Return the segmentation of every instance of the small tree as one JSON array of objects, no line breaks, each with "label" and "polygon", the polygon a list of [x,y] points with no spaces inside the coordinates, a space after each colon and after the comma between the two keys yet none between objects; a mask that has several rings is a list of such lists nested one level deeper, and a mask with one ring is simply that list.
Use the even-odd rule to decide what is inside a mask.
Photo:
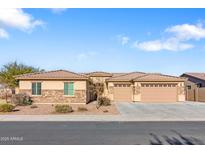
[{"label": "small tree", "polygon": [[95,100],[96,99],[101,96],[103,95],[104,89],[104,83],[93,83],[93,82],[90,78],[89,83],[89,90],[92,94],[93,95],[95,96]]},{"label": "small tree", "polygon": [[102,95],[104,91],[104,83],[96,83],[94,84],[95,90],[95,92],[97,96],[97,98],[101,96],[102,96]]},{"label": "small tree", "polygon": [[[18,82],[15,78],[16,75],[21,75],[23,74],[36,72],[43,71],[42,69],[41,71],[41,69],[30,66],[25,65],[20,63],[17,63],[16,61],[14,62],[9,63],[5,65],[4,64],[2,68],[1,67],[0,76],[0,80],[5,86],[5,88],[8,88],[13,89],[18,86]],[[7,93],[7,89],[6,92]],[[7,94],[5,95],[7,96]]]}]

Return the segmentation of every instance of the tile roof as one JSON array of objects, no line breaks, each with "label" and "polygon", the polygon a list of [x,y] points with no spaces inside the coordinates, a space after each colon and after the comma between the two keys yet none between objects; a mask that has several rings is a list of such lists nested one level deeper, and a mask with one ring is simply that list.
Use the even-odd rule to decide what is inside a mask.
[{"label": "tile roof", "polygon": [[129,73],[112,73],[113,76],[111,77],[115,77],[127,74]]},{"label": "tile roof", "polygon": [[114,75],[111,73],[99,71],[95,71],[97,72],[83,73],[84,74],[91,77],[111,77]]},{"label": "tile roof", "polygon": [[144,82],[149,81],[185,81],[185,79],[183,78],[173,76],[165,75],[158,73],[151,73],[135,72],[131,72],[133,73],[129,73],[121,75],[116,77],[112,77],[106,80],[106,81],[110,82],[111,81],[146,81]]},{"label": "tile roof", "polygon": [[81,74],[79,74],[65,70],[58,70],[54,71],[40,72],[35,73],[31,73],[15,76],[17,80],[18,79],[87,79],[87,77]]},{"label": "tile roof", "polygon": [[145,73],[141,72],[130,72],[132,73],[128,73],[116,76],[112,77],[107,79],[107,81],[130,81],[134,79],[135,78],[145,75]]},{"label": "tile roof", "polygon": [[186,73],[185,73],[181,76],[186,75],[190,76],[203,80],[205,80],[205,73],[196,73],[188,72]]},{"label": "tile roof", "polygon": [[145,75],[140,77],[135,78],[133,81],[144,81],[146,82],[157,81],[161,82],[159,81],[166,81],[168,82],[171,81],[169,82],[174,81],[185,81],[185,79],[183,78],[173,76],[161,74],[159,73],[149,73]]}]

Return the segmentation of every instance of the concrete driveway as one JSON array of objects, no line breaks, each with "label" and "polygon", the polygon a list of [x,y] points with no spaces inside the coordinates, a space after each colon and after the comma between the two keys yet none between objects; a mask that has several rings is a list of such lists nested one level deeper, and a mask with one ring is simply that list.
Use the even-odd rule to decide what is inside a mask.
[{"label": "concrete driveway", "polygon": [[178,103],[151,103],[116,103],[116,105],[121,115],[125,117],[135,118],[136,119],[149,121],[156,120],[168,120],[172,121],[177,120],[189,120],[187,121],[196,120],[205,120],[205,103],[195,102],[186,102],[180,103],[182,102]]}]

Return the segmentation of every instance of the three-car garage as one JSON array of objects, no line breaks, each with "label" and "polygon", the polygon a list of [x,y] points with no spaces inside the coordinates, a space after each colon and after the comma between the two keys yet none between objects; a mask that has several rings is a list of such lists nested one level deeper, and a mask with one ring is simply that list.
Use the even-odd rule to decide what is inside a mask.
[{"label": "three-car garage", "polygon": [[109,95],[111,99],[115,102],[132,102],[153,103],[172,103],[182,101],[186,100],[185,99],[185,91],[184,84],[185,80],[181,78],[177,77],[164,75],[160,74],[146,74],[132,73],[134,74],[123,75],[125,76],[114,78],[112,78],[108,80],[108,88],[114,89],[112,90],[107,90],[112,93],[109,94]]}]

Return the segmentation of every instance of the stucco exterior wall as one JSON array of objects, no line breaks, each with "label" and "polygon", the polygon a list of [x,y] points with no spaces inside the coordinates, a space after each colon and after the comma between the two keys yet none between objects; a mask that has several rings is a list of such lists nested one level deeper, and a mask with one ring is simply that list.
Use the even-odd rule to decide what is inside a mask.
[{"label": "stucco exterior wall", "polygon": [[112,101],[114,101],[114,95],[113,97],[114,89],[114,83],[113,82],[109,82],[107,88],[108,86],[108,92],[107,97]]},{"label": "stucco exterior wall", "polygon": [[138,102],[141,101],[141,95],[140,91],[141,83],[137,82],[135,82],[134,85],[134,91],[133,100],[134,102]]},{"label": "stucco exterior wall", "polygon": [[205,88],[198,88],[198,101],[203,102],[205,102]]},{"label": "stucco exterior wall", "polygon": [[19,84],[19,89],[29,89],[33,88],[30,86],[32,86],[32,82],[41,82],[42,84],[42,89],[49,90],[60,90],[64,89],[64,82],[74,82],[74,88],[77,90],[86,90],[86,81],[66,81],[68,80],[60,81],[39,81],[41,80],[37,81],[33,80],[34,81],[20,81]]},{"label": "stucco exterior wall", "polygon": [[[23,81],[20,81],[19,84],[19,92],[22,93],[26,93],[31,96],[34,103],[81,103],[85,104],[90,101],[88,96],[89,94],[87,91],[87,81],[76,81],[66,80],[60,81],[52,80],[36,80],[38,81],[32,80],[27,80]],[[74,82],[74,96],[64,96],[64,82]],[[42,95],[38,96],[32,96],[32,92],[31,94],[32,88],[32,82],[41,82]]]},{"label": "stucco exterior wall", "polygon": [[178,101],[181,102],[185,101],[186,99],[185,85],[185,83],[183,82],[179,82],[178,85],[178,90],[177,88],[178,92],[177,96],[178,94]]},{"label": "stucco exterior wall", "polygon": [[110,77],[90,77],[90,79],[92,79],[94,83],[100,83],[98,82],[102,83],[105,83],[105,80]]}]

